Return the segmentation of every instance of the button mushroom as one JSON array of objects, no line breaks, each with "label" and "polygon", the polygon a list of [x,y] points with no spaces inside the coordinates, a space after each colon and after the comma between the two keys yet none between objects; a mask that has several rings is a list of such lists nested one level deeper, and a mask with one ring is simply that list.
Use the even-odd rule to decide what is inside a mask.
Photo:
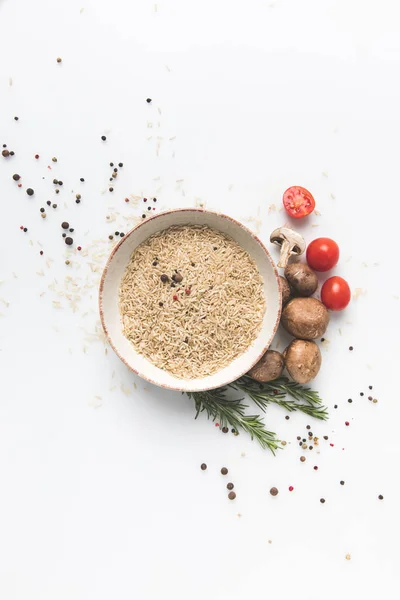
[{"label": "button mushroom", "polygon": [[321,363],[321,354],[319,348],[315,342],[296,339],[291,342],[284,352],[284,356],[287,370],[291,378],[298,383],[303,384],[307,383],[316,377],[320,369]]},{"label": "button mushroom", "polygon": [[296,298],[288,302],[283,309],[281,317],[281,322],[285,330],[292,335],[297,338],[305,340],[309,340],[319,338],[325,333],[329,322],[329,313],[325,306],[318,300],[314,298]]},{"label": "button mushroom", "polygon": [[250,377],[259,382],[267,382],[278,378],[282,373],[285,363],[282,354],[276,351],[268,350],[256,364],[248,373]]},{"label": "button mushroom", "polygon": [[305,242],[302,236],[290,228],[282,227],[275,230],[271,233],[270,240],[273,243],[281,247],[280,260],[279,258],[278,267],[286,268],[289,258],[293,255],[298,256],[304,253],[306,246]]},{"label": "button mushroom", "polygon": [[318,286],[318,278],[316,274],[307,264],[301,263],[292,263],[285,268],[285,276],[290,285],[298,295],[305,297],[311,296],[316,290]]}]

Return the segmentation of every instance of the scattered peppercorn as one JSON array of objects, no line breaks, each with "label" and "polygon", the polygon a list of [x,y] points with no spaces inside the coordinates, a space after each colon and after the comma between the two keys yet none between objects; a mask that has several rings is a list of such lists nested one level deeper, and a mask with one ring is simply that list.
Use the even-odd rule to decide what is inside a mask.
[{"label": "scattered peppercorn", "polygon": [[270,490],[270,494],[273,496],[279,495],[277,494],[279,493],[277,488],[276,487],[272,487]]},{"label": "scattered peppercorn", "polygon": [[307,425],[306,428],[308,430],[310,430],[311,427],[309,426],[311,425]]},{"label": "scattered peppercorn", "polygon": [[57,204],[54,203],[52,206],[53,209],[56,209],[57,208]]},{"label": "scattered peppercorn", "polygon": [[30,196],[32,196],[34,194],[34,190],[31,188],[27,188],[26,193]]},{"label": "scattered peppercorn", "polygon": [[297,436],[297,440],[301,440],[301,437],[299,436]]},{"label": "scattered peppercorn", "polygon": [[[153,202],[157,202],[157,198],[154,197],[153,200]],[[154,210],[154,209],[153,208],[153,210]]]},{"label": "scattered peppercorn", "polygon": [[151,211],[151,206],[149,206],[148,209],[148,211]]},{"label": "scattered peppercorn", "polygon": [[313,466],[314,470],[318,470],[318,466],[314,466],[314,468]]},{"label": "scattered peppercorn", "polygon": [[111,186],[109,189],[109,192],[113,192],[114,190],[113,186],[112,188]]},{"label": "scattered peppercorn", "polygon": [[80,200],[81,199],[81,195],[80,194],[76,194],[76,199]]},{"label": "scattered peppercorn", "polygon": [[161,307],[163,306],[163,302],[160,301],[159,304],[160,308]]},{"label": "scattered peppercorn", "polygon": [[167,283],[169,281],[169,277],[165,274],[162,274],[160,278],[163,283]]},{"label": "scattered peppercorn", "polygon": [[227,487],[228,490],[232,490],[234,488],[234,484],[230,482],[229,482],[226,487]]},{"label": "scattered peppercorn", "polygon": [[289,488],[288,488],[291,493],[294,489],[294,487],[293,486],[289,486]]},{"label": "scattered peppercorn", "polygon": [[66,233],[62,233],[62,237],[65,238],[66,237]]},{"label": "scattered peppercorn", "polygon": [[343,481],[342,479],[340,482],[340,486],[341,484],[343,486],[345,483],[344,479]]},{"label": "scattered peppercorn", "polygon": [[82,201],[78,198],[76,198],[75,202],[78,204]]},{"label": "scattered peppercorn", "polygon": [[349,349],[351,351],[353,351],[353,346],[350,346]]},{"label": "scattered peppercorn", "polygon": [[383,500],[384,496],[383,498],[383,495],[379,495],[378,498],[378,499]]},{"label": "scattered peppercorn", "polygon": [[14,118],[15,121],[18,121],[19,119],[18,115],[17,117],[16,115]]},{"label": "scattered peppercorn", "polygon": [[143,202],[146,203],[147,202],[147,198],[143,198]]},{"label": "scattered peppercorn", "polygon": [[321,498],[320,501],[321,503],[325,503],[325,499],[323,498]]},{"label": "scattered peppercorn", "polygon": [[348,403],[352,403],[352,399],[350,397],[348,400]]},{"label": "scattered peppercorn", "polygon": [[70,263],[69,259],[68,261],[67,259],[65,262],[66,265],[69,265]]},{"label": "scattered peppercorn", "polygon": [[348,426],[351,424],[347,421],[345,421],[345,425]]},{"label": "scattered peppercorn", "polygon": [[37,153],[35,156],[35,159],[39,159],[39,155]]},{"label": "scattered peppercorn", "polygon": [[49,207],[51,205],[51,201],[47,201],[46,203]]},{"label": "scattered peppercorn", "polygon": [[228,469],[226,467],[222,467],[224,468],[221,468],[221,474],[223,475],[227,475],[228,473]]},{"label": "scattered peppercorn", "polygon": [[15,152],[14,151],[10,151],[10,156],[14,156]]},{"label": "scattered peppercorn", "polygon": [[41,216],[44,220],[46,217],[46,213],[42,213]]},{"label": "scattered peppercorn", "polygon": [[86,180],[84,178],[80,178],[80,181],[83,182]]},{"label": "scattered peppercorn", "polygon": [[18,174],[14,174],[13,176],[13,180],[15,181],[19,181],[20,179],[20,175]]},{"label": "scattered peppercorn", "polygon": [[79,245],[77,248],[78,251],[81,251],[82,249],[81,245],[80,247]]},{"label": "scattered peppercorn", "polygon": [[113,164],[115,163],[111,162],[108,164],[112,167],[115,165]]},{"label": "scattered peppercorn", "polygon": [[154,266],[157,266],[158,265],[157,261],[155,261],[151,264]]},{"label": "scattered peppercorn", "polygon": [[43,255],[43,250],[40,250],[40,255]]},{"label": "scattered peppercorn", "polygon": [[300,459],[301,462],[305,462],[306,461],[306,457],[305,456],[301,456]]},{"label": "scattered peppercorn", "polygon": [[177,272],[172,275],[173,282],[174,280],[177,283],[181,283],[183,279],[183,276],[178,272]]},{"label": "scattered peppercorn", "polygon": [[173,299],[174,301],[178,301],[178,296],[177,295],[173,295]]},{"label": "scattered peppercorn", "polygon": [[369,386],[368,386],[371,391],[373,388],[373,386],[371,385]]},{"label": "scattered peppercorn", "polygon": [[42,206],[42,208],[40,208],[40,212],[43,213],[45,212],[45,210]]},{"label": "scattered peppercorn", "polygon": [[287,420],[291,419],[290,418],[289,415],[286,415],[285,418]]},{"label": "scattered peppercorn", "polygon": [[56,191],[56,194],[59,194],[60,192],[60,191],[58,188]]},{"label": "scattered peppercorn", "polygon": [[101,136],[101,140],[104,141],[106,141],[106,136],[102,135],[104,136]]},{"label": "scattered peppercorn", "polygon": [[118,166],[121,168],[123,167],[123,163],[121,162],[117,164],[119,165]]},{"label": "scattered peppercorn", "polygon": [[224,433],[228,433],[229,430],[228,427],[224,426],[222,429],[223,434]]},{"label": "scattered peppercorn", "polygon": [[360,392],[360,396],[364,396],[364,393],[362,392]]},{"label": "scattered peppercorn", "polygon": [[151,103],[152,101],[152,99],[151,98],[147,98],[146,101],[147,103]]},{"label": "scattered peppercorn", "polygon": [[125,236],[126,235],[122,232],[121,231],[120,236],[121,238]]},{"label": "scattered peppercorn", "polygon": [[378,401],[375,397],[373,400],[373,403],[377,403]]},{"label": "scattered peppercorn", "polygon": [[339,406],[335,404],[334,407],[334,409],[337,409],[338,407]]},{"label": "scattered peppercorn", "polygon": [[69,232],[72,232],[70,233],[74,232],[74,228],[69,228]]},{"label": "scattered peppercorn", "polygon": [[142,218],[145,219],[146,217],[146,215],[144,214],[142,214]]},{"label": "scattered peppercorn", "polygon": [[63,181],[59,180],[58,183],[59,186],[62,186],[63,185]]},{"label": "scattered peppercorn", "polygon": [[62,62],[62,58],[59,57],[56,59],[57,63],[61,63]]},{"label": "scattered peppercorn", "polygon": [[231,500],[234,500],[236,497],[236,493],[232,491],[228,494],[228,498]]},{"label": "scattered peppercorn", "polygon": [[25,232],[29,231],[28,230],[28,228],[24,227],[23,230]]},{"label": "scattered peppercorn", "polygon": [[53,179],[53,184],[57,185],[58,184],[58,180],[57,179]]},{"label": "scattered peppercorn", "polygon": [[65,243],[68,245],[72,245],[73,243],[73,239],[70,237],[66,237],[65,239]]},{"label": "scattered peppercorn", "polygon": [[56,163],[57,162],[57,158],[56,157],[52,157],[52,162]]},{"label": "scattered peppercorn", "polygon": [[113,170],[115,173],[118,172],[118,168],[114,168]]},{"label": "scattered peppercorn", "polygon": [[207,469],[207,465],[204,463],[202,463],[201,466],[201,470],[205,470]]},{"label": "scattered peppercorn", "polygon": [[112,240],[114,236],[111,234],[108,236],[110,240]]}]

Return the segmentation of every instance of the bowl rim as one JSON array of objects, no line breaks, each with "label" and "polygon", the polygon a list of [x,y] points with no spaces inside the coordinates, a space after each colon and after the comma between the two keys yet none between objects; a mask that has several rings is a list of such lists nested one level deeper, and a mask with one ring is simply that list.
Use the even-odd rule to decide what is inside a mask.
[{"label": "bowl rim", "polygon": [[[114,256],[120,248],[134,232],[151,221],[166,215],[183,212],[190,212],[205,213],[224,218],[230,221],[241,228],[253,238],[261,247],[267,256],[277,280],[279,297],[279,307],[275,323],[270,336],[262,351],[252,363],[251,366],[237,376],[234,380],[230,378],[222,383],[217,387],[224,387],[246,374],[263,356],[270,346],[274,338],[279,325],[282,308],[282,294],[281,287],[279,283],[279,273],[270,253],[264,244],[257,235],[239,221],[226,214],[201,208],[178,208],[160,212],[156,215],[152,215],[136,225],[127,233],[118,242],[111,251],[103,270],[99,286],[98,298],[100,317],[101,323],[107,340],[110,345],[118,357],[128,368],[131,371],[146,381],[161,388],[166,389],[183,392],[188,392],[205,391],[216,388],[210,387],[193,387],[190,390],[182,387],[159,383],[153,380],[148,376],[140,372],[131,365],[123,358],[114,344],[105,322],[103,307],[103,302],[104,284],[109,266]],[[182,381],[177,378],[177,382]]]}]

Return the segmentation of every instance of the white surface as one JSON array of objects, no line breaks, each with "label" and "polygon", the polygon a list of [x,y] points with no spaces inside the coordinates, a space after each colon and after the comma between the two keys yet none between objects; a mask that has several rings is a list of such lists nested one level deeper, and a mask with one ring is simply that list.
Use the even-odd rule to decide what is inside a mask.
[{"label": "white surface", "polygon": [[[265,246],[251,232],[236,221],[217,213],[200,209],[187,209],[182,211],[167,211],[142,222],[139,226],[123,237],[106,267],[100,286],[99,307],[102,312],[102,324],[109,337],[110,344],[116,351],[126,365],[132,368],[134,372],[153,384],[177,391],[199,391],[220,388],[238,379],[248,372],[266,351],[273,341],[279,322],[281,299],[277,270]],[[263,293],[268,309],[264,314],[259,334],[248,349],[223,369],[207,377],[192,379],[180,379],[157,367],[142,355],[137,352],[131,342],[123,335],[119,305],[119,290],[122,278],[134,250],[153,234],[169,227],[188,224],[195,225],[206,225],[227,234],[246,250],[256,264],[263,281]]]},{"label": "white surface", "polygon": [[[274,597],[303,600],[398,597],[399,412],[398,386],[399,282],[398,278],[400,47],[398,32],[399,6],[396,1],[296,0],[197,3],[160,0],[157,5],[142,1],[68,0],[0,1],[2,56],[0,63],[0,139],[17,153],[11,160],[0,159],[1,203],[1,297],[10,303],[1,306],[0,453],[0,597],[9,600],[208,599],[217,600]],[[203,418],[193,421],[193,406],[183,395],[154,388],[136,379],[102,343],[87,341],[97,322],[97,296],[94,254],[109,248],[108,233],[128,228],[123,216],[142,213],[123,201],[128,194],[157,195],[161,207],[193,206],[200,200],[239,219],[260,214],[262,239],[267,242],[271,229],[286,221],[284,213],[268,209],[272,203],[279,208],[283,190],[294,184],[304,185],[314,193],[321,214],[300,225],[307,240],[323,234],[337,239],[343,253],[336,272],[364,291],[345,313],[332,317],[322,371],[314,384],[331,409],[331,421],[322,425],[296,414],[287,421],[280,409],[268,409],[267,425],[290,444],[275,458],[245,438],[222,434]],[[86,278],[94,287],[83,291],[74,314],[67,299],[57,296],[69,274]],[[59,224],[64,218],[72,222],[76,242],[89,251],[89,257],[77,253],[68,269]],[[308,421],[317,436],[330,436],[300,464],[296,435],[304,435]],[[42,221],[38,208],[54,195],[52,177],[64,180],[56,209]],[[125,162],[113,194],[106,192],[111,160]],[[10,177],[18,171],[37,194],[30,200]],[[229,503],[225,483],[234,480],[238,499]],[[105,218],[111,205],[121,213],[110,225]],[[380,403],[367,402],[369,383]],[[273,484],[281,490],[275,499],[267,492]],[[231,473],[225,479],[218,472],[225,464]],[[78,207],[73,199],[78,190],[84,199]],[[18,229],[21,223],[30,228],[26,235]],[[199,469],[203,460],[210,466],[205,473]],[[93,249],[93,240],[106,240]]]}]

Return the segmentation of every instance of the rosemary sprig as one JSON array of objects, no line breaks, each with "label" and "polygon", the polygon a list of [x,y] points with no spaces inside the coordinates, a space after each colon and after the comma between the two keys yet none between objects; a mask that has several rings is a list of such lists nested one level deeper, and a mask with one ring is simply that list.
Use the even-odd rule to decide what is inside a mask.
[{"label": "rosemary sprig", "polygon": [[[261,410],[265,412],[268,404],[273,403],[278,405],[290,412],[298,410],[308,415],[321,420],[326,420],[328,416],[327,408],[322,405],[322,401],[318,393],[295,382],[290,381],[286,378],[282,377],[271,382],[265,383],[260,383],[255,381],[248,376],[244,376],[232,384],[231,387],[248,395]],[[287,394],[293,397],[294,400],[285,399]]]},{"label": "rosemary sprig", "polygon": [[221,427],[229,425],[237,430],[242,429],[250,434],[251,439],[256,439],[263,448],[269,448],[275,455],[275,451],[281,447],[275,433],[266,430],[262,419],[257,415],[245,415],[245,409],[249,407],[243,404],[241,399],[232,399],[228,400],[226,397],[226,387],[202,392],[188,392],[187,395],[195,401],[196,419],[201,412],[205,411],[208,419],[218,420]]},{"label": "rosemary sprig", "polygon": [[[281,377],[271,382],[265,383],[259,383],[248,376],[244,376],[227,387],[246,394],[250,397],[260,410],[265,412],[268,404],[273,403],[278,405],[290,412],[298,410],[312,417],[322,420],[328,419],[328,412],[317,392],[290,380],[285,377]],[[263,421],[258,415],[245,415],[245,409],[249,407],[242,403],[243,399],[230,399],[226,397],[227,388],[220,388],[202,392],[188,392],[187,395],[195,401],[196,419],[204,410],[208,419],[218,420],[221,428],[229,425],[237,430],[242,429],[251,435],[251,439],[256,439],[263,448],[268,448],[275,454],[276,450],[281,448],[280,443],[275,433],[265,429]],[[287,399],[287,395],[291,396],[293,400]]]}]

